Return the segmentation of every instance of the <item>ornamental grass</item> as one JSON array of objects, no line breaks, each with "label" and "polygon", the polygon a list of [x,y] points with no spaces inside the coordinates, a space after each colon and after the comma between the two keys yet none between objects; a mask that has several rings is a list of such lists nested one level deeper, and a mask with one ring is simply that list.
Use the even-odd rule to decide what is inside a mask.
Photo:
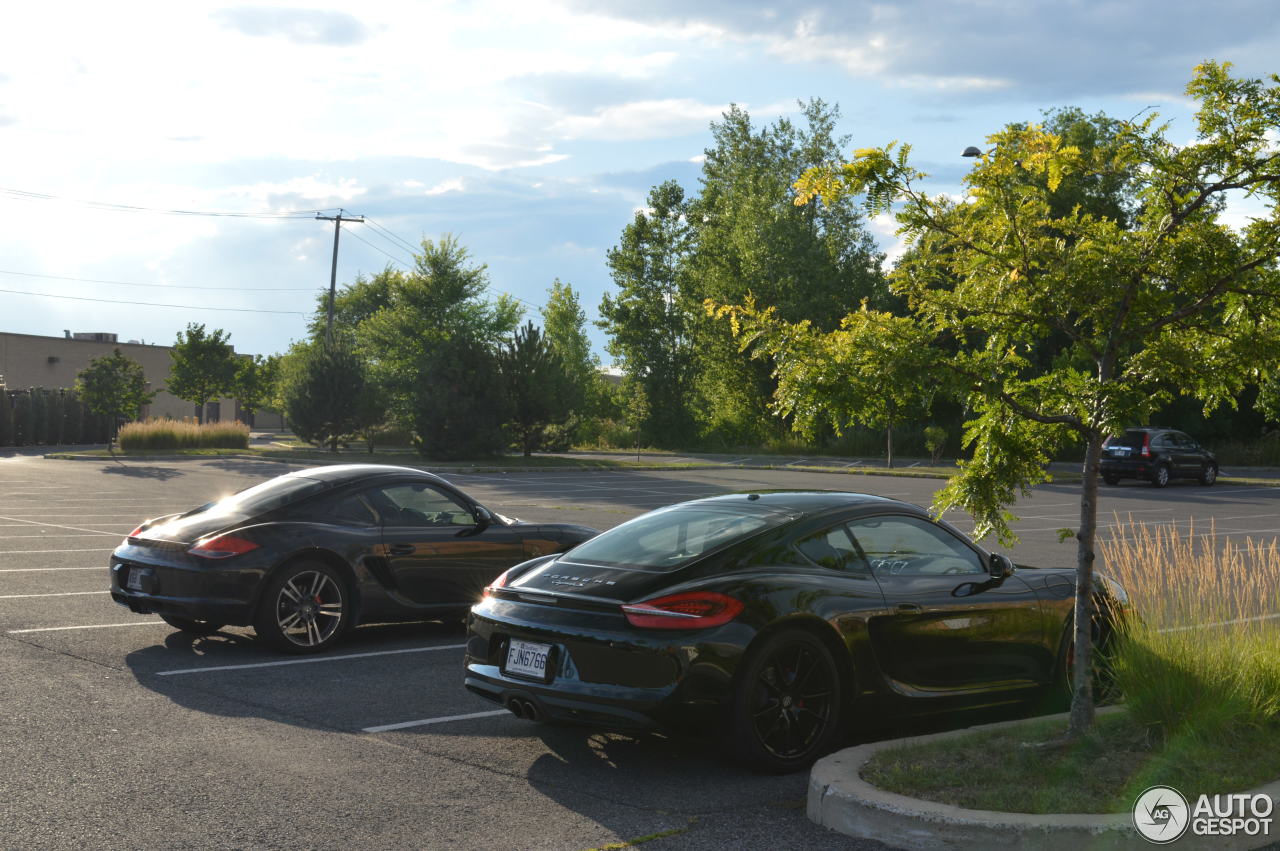
[{"label": "ornamental grass", "polygon": [[1138,614],[1118,633],[1113,662],[1115,680],[1133,719],[1147,726],[1156,740],[1229,736],[1243,732],[1273,731],[1280,749],[1280,549],[1275,541],[1220,539],[1212,523],[1205,533],[1190,524],[1141,524],[1131,520],[1114,525],[1111,537],[1099,543],[1106,571],[1124,585]]},{"label": "ornamental grass", "polygon": [[229,422],[208,422],[201,425],[192,419],[179,420],[164,418],[150,418],[144,421],[128,423],[121,427],[118,439],[120,448],[124,450],[152,450],[209,448],[246,449],[249,444],[249,427],[237,421]]}]

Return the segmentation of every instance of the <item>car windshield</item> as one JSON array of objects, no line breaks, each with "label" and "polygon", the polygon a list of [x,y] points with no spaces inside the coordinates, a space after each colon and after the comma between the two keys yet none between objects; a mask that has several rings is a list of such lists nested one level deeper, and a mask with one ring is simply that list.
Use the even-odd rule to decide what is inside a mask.
[{"label": "car windshield", "polygon": [[326,484],[317,480],[295,476],[282,476],[261,483],[212,503],[207,510],[220,513],[232,513],[248,515],[258,514],[275,509],[301,498],[326,488]]},{"label": "car windshield", "polygon": [[722,506],[697,505],[684,507],[679,506],[650,513],[615,527],[573,549],[567,559],[573,562],[607,566],[629,566],[663,569],[674,569],[700,556],[790,518],[787,514],[742,513]]}]

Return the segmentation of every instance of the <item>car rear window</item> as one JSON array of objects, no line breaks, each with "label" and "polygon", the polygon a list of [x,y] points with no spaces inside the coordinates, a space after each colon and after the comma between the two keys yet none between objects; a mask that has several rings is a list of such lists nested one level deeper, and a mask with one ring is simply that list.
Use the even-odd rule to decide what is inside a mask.
[{"label": "car rear window", "polygon": [[1124,435],[1108,437],[1103,446],[1126,446],[1136,449],[1140,449],[1144,444],[1144,439],[1147,433],[1143,431],[1132,430],[1124,432]]},{"label": "car rear window", "polygon": [[790,519],[790,515],[778,513],[744,513],[719,506],[702,505],[659,510],[619,525],[574,548],[569,557],[573,562],[605,566],[631,566],[662,570],[673,569],[733,542]]},{"label": "car rear window", "polygon": [[296,476],[281,476],[259,484],[219,500],[211,506],[210,510],[222,513],[236,513],[250,515],[272,510],[327,488],[327,483],[308,478]]}]

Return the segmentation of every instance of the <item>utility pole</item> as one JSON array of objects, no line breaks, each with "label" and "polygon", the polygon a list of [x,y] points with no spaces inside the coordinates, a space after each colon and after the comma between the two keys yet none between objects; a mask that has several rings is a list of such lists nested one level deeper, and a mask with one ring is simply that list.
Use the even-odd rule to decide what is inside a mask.
[{"label": "utility pole", "polygon": [[364,222],[364,216],[348,217],[343,216],[344,211],[340,208],[337,216],[327,217],[316,213],[316,220],[334,221],[335,229],[327,314],[326,341],[332,344],[332,329],[334,318],[334,311],[336,288],[336,271],[338,254],[340,227],[343,221],[360,223]]}]

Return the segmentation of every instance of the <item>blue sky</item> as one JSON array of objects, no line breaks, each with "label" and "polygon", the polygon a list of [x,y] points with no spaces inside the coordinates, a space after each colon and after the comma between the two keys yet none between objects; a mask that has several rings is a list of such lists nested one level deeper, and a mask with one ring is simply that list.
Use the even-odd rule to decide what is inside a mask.
[{"label": "blue sky", "polygon": [[[167,343],[190,321],[225,328],[239,351],[274,353],[302,335],[315,290],[328,286],[333,226],[304,212],[342,208],[376,222],[343,229],[338,282],[409,259],[404,244],[453,232],[489,271],[493,287],[526,301],[532,318],[556,277],[577,289],[590,319],[611,285],[604,259],[652,185],[673,177],[696,191],[701,153],[710,142],[709,126],[732,102],[745,106],[758,124],[796,113],[796,100],[817,97],[839,104],[854,147],[908,141],[939,191],[956,191],[968,163],[958,153],[1010,121],[1035,120],[1044,108],[1072,105],[1125,118],[1150,107],[1172,122],[1171,139],[1190,140],[1195,132],[1183,89],[1195,63],[1209,58],[1235,62],[1237,73],[1260,77],[1280,70],[1280,15],[1268,0],[1121,2],[1006,0],[792,3],[650,0],[607,2],[403,2],[238,4],[126,2],[25,4],[7,10],[0,48],[0,331],[58,335],[64,330],[117,332],[121,338]],[[891,221],[870,224],[891,255],[896,244]],[[152,210],[263,214],[267,217],[166,215]],[[188,305],[178,308],[54,298],[50,296]],[[603,335],[591,329],[604,361]]]}]

